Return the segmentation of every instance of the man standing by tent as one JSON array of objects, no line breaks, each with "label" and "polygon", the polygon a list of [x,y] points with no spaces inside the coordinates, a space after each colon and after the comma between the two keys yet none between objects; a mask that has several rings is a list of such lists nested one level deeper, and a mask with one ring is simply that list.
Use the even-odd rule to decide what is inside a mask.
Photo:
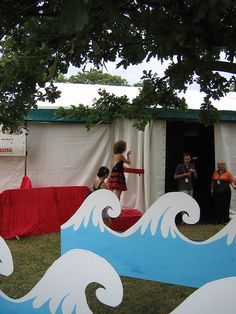
[{"label": "man standing by tent", "polygon": [[188,195],[193,196],[193,189],[192,180],[193,178],[197,178],[197,173],[195,169],[195,167],[193,163],[191,163],[191,157],[189,153],[185,153],[184,156],[184,162],[178,165],[175,172],[174,179],[178,180],[178,190],[185,193],[190,194]]}]

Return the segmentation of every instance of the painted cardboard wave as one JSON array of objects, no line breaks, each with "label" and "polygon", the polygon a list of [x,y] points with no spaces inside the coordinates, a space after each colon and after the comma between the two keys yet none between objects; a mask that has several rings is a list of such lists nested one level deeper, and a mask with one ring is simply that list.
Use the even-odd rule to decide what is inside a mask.
[{"label": "painted cardboard wave", "polygon": [[[96,290],[96,296],[100,302],[113,307],[117,306],[121,303],[123,296],[123,287],[120,278],[111,265],[104,259],[89,251],[80,249],[74,249],[66,253],[58,259],[51,265],[42,278],[31,291],[21,298],[15,299],[9,297],[0,290],[0,313],[9,314],[17,313],[22,314],[46,314],[50,313],[53,314],[57,313],[66,314],[79,313],[88,314],[92,313],[87,303],[85,292],[86,288],[90,283],[95,282],[100,283],[101,287]],[[7,276],[11,274],[13,270],[13,263],[10,251],[4,240],[0,237],[0,252],[1,256],[0,273]]]},{"label": "painted cardboard wave", "polygon": [[200,210],[195,200],[186,194],[179,192],[168,193],[159,198],[141,218],[137,223],[124,233],[115,232],[104,225],[102,218],[102,211],[109,206],[108,214],[113,217],[117,217],[121,210],[119,202],[112,192],[105,190],[101,190],[93,193],[87,198],[80,208],[61,228],[61,245],[62,254],[74,248],[80,248],[87,249],[105,258],[116,270],[120,275],[194,287],[199,287],[211,281],[236,275],[236,245],[235,241],[236,229],[236,219],[232,220],[219,232],[208,240],[199,242],[188,239],[178,230],[175,221],[176,215],[180,212],[185,212],[183,218],[186,223],[193,224],[199,220]]}]

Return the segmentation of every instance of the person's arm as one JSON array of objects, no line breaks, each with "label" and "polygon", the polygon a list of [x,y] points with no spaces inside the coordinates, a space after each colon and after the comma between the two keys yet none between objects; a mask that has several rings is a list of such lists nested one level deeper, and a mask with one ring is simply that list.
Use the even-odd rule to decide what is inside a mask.
[{"label": "person's arm", "polygon": [[212,177],[211,184],[211,195],[213,195],[214,186],[214,182]]},{"label": "person's arm", "polygon": [[180,172],[180,168],[178,166],[177,168],[174,175],[174,179],[178,180],[183,178],[190,177],[191,175],[191,173],[190,172],[178,173]]},{"label": "person's arm", "polygon": [[234,178],[232,174],[229,172],[229,182],[234,189],[236,189],[236,178]]},{"label": "person's arm", "polygon": [[197,178],[197,174],[196,170],[192,168],[193,169],[189,169],[190,173],[192,173],[193,177],[196,178]]},{"label": "person's arm", "polygon": [[125,162],[123,163],[130,164],[131,164],[131,160],[130,155],[131,157],[131,151],[128,151],[127,153],[127,157],[126,159],[124,155],[121,155],[121,160]]},{"label": "person's arm", "polygon": [[236,185],[235,182],[232,182],[231,185],[234,189],[236,189]]},{"label": "person's arm", "polygon": [[190,170],[189,168],[189,172],[194,176],[192,177],[197,178],[197,173],[195,168],[193,164],[192,164]]},{"label": "person's arm", "polygon": [[214,172],[211,179],[211,195],[213,195],[214,189],[214,183],[217,179],[217,175],[216,177],[217,173],[215,170]]},{"label": "person's arm", "polygon": [[185,172],[185,173],[177,175],[177,174],[174,175],[174,179],[178,180],[179,179],[189,177],[191,176],[191,173],[187,172]]}]

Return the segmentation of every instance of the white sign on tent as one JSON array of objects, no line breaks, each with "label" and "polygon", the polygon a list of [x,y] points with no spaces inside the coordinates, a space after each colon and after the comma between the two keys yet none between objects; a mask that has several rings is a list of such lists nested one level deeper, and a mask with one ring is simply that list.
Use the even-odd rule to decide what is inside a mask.
[{"label": "white sign on tent", "polygon": [[1,132],[0,133],[0,156],[25,156],[26,152],[26,136],[23,134],[5,134]]}]

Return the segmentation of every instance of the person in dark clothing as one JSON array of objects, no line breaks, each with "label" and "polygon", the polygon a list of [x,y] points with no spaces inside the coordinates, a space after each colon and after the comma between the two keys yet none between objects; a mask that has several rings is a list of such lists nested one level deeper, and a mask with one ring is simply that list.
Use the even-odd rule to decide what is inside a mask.
[{"label": "person in dark clothing", "polygon": [[178,190],[185,193],[190,194],[188,195],[193,196],[193,187],[192,180],[196,178],[197,178],[197,173],[195,167],[193,163],[191,163],[191,157],[189,153],[185,153],[183,163],[179,164],[176,169],[174,176],[174,180],[175,178],[178,182]]},{"label": "person in dark clothing", "polygon": [[99,189],[109,189],[105,181],[108,177],[109,173],[109,169],[107,167],[103,166],[98,169],[97,176],[94,182],[92,189],[92,191],[95,191]]},{"label": "person in dark clothing", "polygon": [[[183,163],[179,164],[176,169],[174,176],[174,177],[178,182],[178,190],[187,194],[193,197],[193,187],[192,180],[193,178],[197,178],[197,173],[195,169],[195,167],[193,163],[191,163],[191,157],[189,153],[185,153]],[[185,211],[181,212],[182,218],[183,216],[184,212]],[[183,224],[183,217],[181,223]]]},{"label": "person in dark clothing", "polygon": [[[109,173],[109,169],[107,167],[103,166],[98,169],[97,175],[92,188],[92,192],[102,189],[108,189],[109,191],[109,188],[106,183],[105,181],[108,177]],[[105,208],[102,213],[103,220],[105,224],[109,227],[111,224],[111,218],[109,217],[107,212],[108,208]]]}]

